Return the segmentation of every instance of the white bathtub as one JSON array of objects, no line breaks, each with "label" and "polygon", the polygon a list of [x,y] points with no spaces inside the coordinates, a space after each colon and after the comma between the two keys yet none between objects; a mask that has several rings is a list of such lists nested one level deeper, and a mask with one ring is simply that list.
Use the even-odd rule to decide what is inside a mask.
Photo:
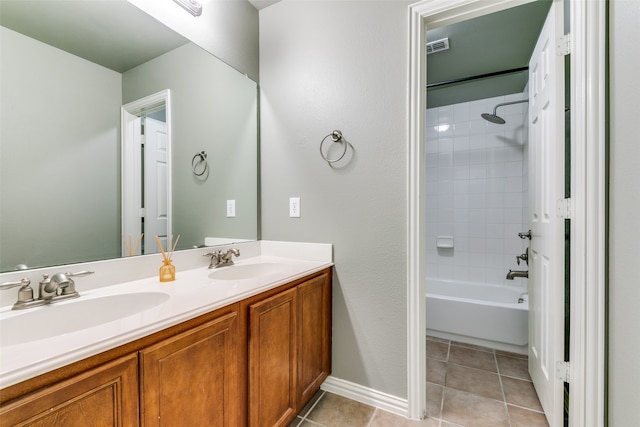
[{"label": "white bathtub", "polygon": [[426,323],[428,335],[484,346],[496,349],[526,354],[528,341],[528,297],[521,303],[517,303],[524,290],[517,286],[493,285],[434,279],[427,279],[426,310]]}]

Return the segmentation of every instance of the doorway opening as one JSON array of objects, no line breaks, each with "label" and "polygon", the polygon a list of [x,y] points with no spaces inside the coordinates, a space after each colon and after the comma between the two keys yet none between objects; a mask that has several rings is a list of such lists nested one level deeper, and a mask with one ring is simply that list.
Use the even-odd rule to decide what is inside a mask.
[{"label": "doorway opening", "polygon": [[156,236],[165,248],[171,237],[171,127],[170,94],[168,89],[125,105],[122,109],[122,221],[123,239],[122,250],[123,256],[157,253],[161,250],[156,245]]},{"label": "doorway opening", "polygon": [[[571,425],[583,425],[589,420],[596,425],[601,424],[604,405],[604,315],[603,305],[604,273],[603,241],[599,239],[604,229],[603,201],[604,163],[604,74],[600,66],[604,58],[605,20],[605,8],[600,4],[572,4],[571,17],[572,38],[565,43],[570,46],[572,70],[571,101],[573,106],[571,128],[572,139],[570,156],[572,200],[561,204],[572,219],[570,226],[571,253],[567,255],[571,260],[570,269],[571,309],[569,313],[571,332],[569,349],[574,358],[571,363],[560,368],[571,374]],[[426,178],[424,137],[426,133],[424,119],[427,98],[422,91],[426,84],[426,55],[424,51],[427,30],[498,11],[525,3],[519,1],[483,2],[464,1],[452,6],[445,1],[427,0],[410,7],[410,97],[408,163],[408,253],[408,330],[409,336],[408,359],[408,390],[409,416],[418,418],[425,415],[425,389],[421,384],[426,375],[424,365],[425,353],[418,342],[424,342],[425,320],[425,235],[424,231],[426,198],[424,187]],[[584,100],[588,93],[590,103]]]},{"label": "doorway opening", "polygon": [[[550,419],[557,416],[553,396],[561,394],[555,387],[555,378],[549,378],[549,363],[562,348],[562,336],[553,331],[554,323],[540,321],[540,316],[563,319],[563,312],[554,313],[562,306],[563,296],[544,286],[554,280],[553,275],[563,276],[564,258],[557,249],[563,247],[561,225],[548,210],[549,200],[564,197],[553,189],[555,169],[548,166],[558,163],[561,170],[564,163],[547,142],[563,132],[564,123],[551,116],[557,109],[551,103],[562,103],[564,99],[556,99],[555,92],[562,93],[562,67],[553,66],[556,55],[549,57],[548,39],[561,38],[562,11],[548,1],[538,1],[426,31],[427,42],[447,37],[452,49],[427,57],[426,167],[426,260],[427,264],[426,325],[428,335],[452,340],[453,356],[463,351],[458,345],[475,344],[490,352],[497,350],[510,352],[499,354],[497,368],[492,362],[483,368],[507,372],[516,365],[515,377],[497,381],[491,374],[478,381],[521,388],[524,393],[504,392],[508,411],[520,412],[513,405],[529,400],[534,402],[527,407],[531,417],[539,417],[544,406]],[[480,384],[457,384],[452,367],[445,386],[473,393],[482,388]],[[544,78],[539,77],[542,66],[549,67]],[[510,415],[500,410],[493,416],[506,417]],[[533,387],[543,399],[541,407]],[[479,393],[478,399],[494,397]],[[529,284],[530,270],[535,281]],[[456,417],[450,412],[442,416]],[[540,105],[542,95],[546,101]]]}]

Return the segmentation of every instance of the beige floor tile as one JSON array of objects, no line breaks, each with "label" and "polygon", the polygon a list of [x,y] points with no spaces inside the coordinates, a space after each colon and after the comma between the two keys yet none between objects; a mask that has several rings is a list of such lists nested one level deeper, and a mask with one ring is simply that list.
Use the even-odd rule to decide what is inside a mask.
[{"label": "beige floor tile", "polygon": [[369,427],[439,427],[439,421],[431,419],[419,420],[412,420],[405,417],[394,414],[378,409],[375,414]]},{"label": "beige floor tile", "polygon": [[516,379],[506,377],[502,377],[502,382],[505,395],[505,401],[508,403],[527,408],[539,411],[543,411],[541,406],[534,388],[532,382]]},{"label": "beige floor tile", "polygon": [[427,381],[430,382],[442,385],[446,384],[445,383],[447,368],[447,363],[441,360],[427,358],[427,364],[426,362],[427,372]]},{"label": "beige floor tile", "polygon": [[315,394],[310,400],[303,408],[297,415],[303,418],[304,418],[310,410],[316,403],[325,393],[324,391],[320,389]]},{"label": "beige floor tile", "polygon": [[497,372],[495,357],[493,353],[462,347],[452,345],[449,352],[449,358],[448,360],[449,364],[457,364],[493,372]]},{"label": "beige floor tile", "polygon": [[476,394],[486,397],[498,400],[503,401],[503,394],[498,374],[493,373],[483,370],[452,364],[448,366],[447,373],[446,386]]},{"label": "beige floor tile", "polygon": [[299,426],[297,427],[325,427],[324,425],[310,421],[306,420],[299,424]]},{"label": "beige floor tile", "polygon": [[375,408],[331,393],[326,392],[311,411],[306,418],[309,420],[327,427],[366,427],[372,418]]},{"label": "beige floor tile", "polygon": [[297,417],[287,426],[290,427],[298,427],[305,424],[301,424],[302,420],[302,418],[301,417]]},{"label": "beige floor tile", "polygon": [[548,423],[544,414],[539,412],[536,412],[521,408],[507,405],[512,427],[549,427]]},{"label": "beige floor tile", "polygon": [[445,387],[444,405],[442,416],[443,420],[462,425],[466,427],[509,427],[505,403],[470,393]]},{"label": "beige floor tile", "polygon": [[443,388],[442,386],[430,383],[427,383],[426,389],[427,393],[427,413],[428,417],[433,418],[440,418],[441,414],[443,392]]},{"label": "beige floor tile", "polygon": [[456,341],[452,341],[451,344],[460,347],[462,347],[474,349],[482,351],[489,352],[493,353],[495,351],[493,349],[482,346],[467,343]]},{"label": "beige floor tile", "polygon": [[435,337],[427,335],[426,338],[428,340],[436,341],[440,342],[449,343],[450,341],[450,340],[437,337]]},{"label": "beige floor tile", "polygon": [[501,350],[495,350],[495,354],[510,357],[524,359],[528,359],[528,355],[526,354],[515,353]]},{"label": "beige floor tile", "polygon": [[426,351],[427,357],[443,361],[447,361],[449,350],[449,345],[450,344],[436,341],[426,340]]},{"label": "beige floor tile", "polygon": [[504,375],[529,381],[531,380],[528,371],[528,359],[523,359],[508,357],[501,355],[496,355],[496,357],[500,375]]}]

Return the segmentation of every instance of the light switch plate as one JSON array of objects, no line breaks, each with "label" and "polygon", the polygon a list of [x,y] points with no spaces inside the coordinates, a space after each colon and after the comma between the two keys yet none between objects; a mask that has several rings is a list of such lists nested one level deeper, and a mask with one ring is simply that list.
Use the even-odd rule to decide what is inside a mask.
[{"label": "light switch plate", "polygon": [[227,208],[226,213],[227,211],[227,217],[235,217],[236,215],[236,211],[235,200],[227,200]]},{"label": "light switch plate", "polygon": [[289,201],[289,216],[293,218],[298,218],[301,216],[300,213],[300,197],[291,197]]}]

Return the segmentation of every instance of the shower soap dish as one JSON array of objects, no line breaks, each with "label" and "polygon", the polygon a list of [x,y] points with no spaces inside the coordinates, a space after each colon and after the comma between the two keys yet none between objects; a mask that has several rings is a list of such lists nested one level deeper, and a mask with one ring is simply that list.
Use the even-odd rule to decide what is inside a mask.
[{"label": "shower soap dish", "polygon": [[453,236],[437,236],[437,248],[453,249],[454,245],[454,240]]}]

